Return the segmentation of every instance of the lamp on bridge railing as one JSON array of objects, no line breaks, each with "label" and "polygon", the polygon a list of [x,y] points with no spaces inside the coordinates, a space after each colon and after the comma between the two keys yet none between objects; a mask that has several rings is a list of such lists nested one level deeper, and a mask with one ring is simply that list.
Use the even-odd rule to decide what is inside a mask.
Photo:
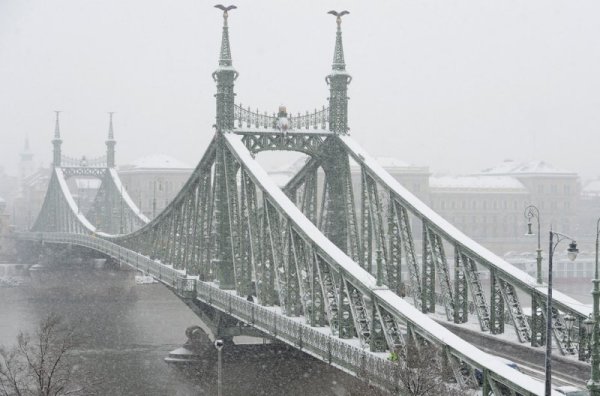
[{"label": "lamp on bridge railing", "polygon": [[567,347],[566,345],[567,350],[571,350],[571,343],[572,339],[571,336],[574,325],[574,323],[576,319],[573,315],[567,314],[564,318],[566,330],[567,330]]}]

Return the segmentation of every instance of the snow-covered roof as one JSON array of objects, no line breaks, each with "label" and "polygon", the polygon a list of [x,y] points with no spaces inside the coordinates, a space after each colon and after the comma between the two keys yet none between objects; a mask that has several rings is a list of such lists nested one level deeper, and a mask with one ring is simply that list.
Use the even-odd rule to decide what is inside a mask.
[{"label": "snow-covered roof", "polygon": [[576,174],[573,172],[555,167],[544,161],[537,161],[519,162],[512,160],[507,160],[496,166],[482,170],[480,174],[485,175],[511,175],[540,174],[547,174],[574,175]]},{"label": "snow-covered roof", "polygon": [[526,192],[525,188],[521,182],[515,178],[510,176],[432,176],[429,180],[431,189],[448,189],[471,190],[510,190],[513,192]]},{"label": "snow-covered roof", "polygon": [[129,164],[123,166],[122,169],[191,169],[193,168],[184,163],[174,158],[164,154],[156,154],[143,157],[136,160]]}]

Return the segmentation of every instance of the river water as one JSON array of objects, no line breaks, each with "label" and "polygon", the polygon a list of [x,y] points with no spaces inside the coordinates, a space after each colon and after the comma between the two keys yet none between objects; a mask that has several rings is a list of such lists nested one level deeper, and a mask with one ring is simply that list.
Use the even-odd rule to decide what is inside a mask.
[{"label": "river water", "polygon": [[[186,340],[184,332],[189,325],[200,324],[198,317],[166,288],[159,284],[136,285],[133,272],[116,269],[100,269],[80,264],[31,270],[0,264],[0,276],[4,281],[0,283],[0,345],[12,345],[19,330],[31,331],[48,312],[56,312],[75,326],[83,341],[76,351],[81,373],[90,372],[98,380],[97,393],[101,395],[217,395],[216,352],[207,337],[205,361],[191,369],[186,370],[166,364],[163,359],[172,350],[181,346]],[[272,345],[226,346],[223,358],[224,382],[223,395],[373,395],[379,393],[358,380],[303,353]]]}]

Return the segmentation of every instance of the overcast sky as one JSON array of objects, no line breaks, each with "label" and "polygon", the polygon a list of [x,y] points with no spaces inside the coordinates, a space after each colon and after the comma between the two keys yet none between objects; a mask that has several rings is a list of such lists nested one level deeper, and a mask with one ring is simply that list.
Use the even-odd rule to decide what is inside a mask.
[{"label": "overcast sky", "polygon": [[[428,165],[435,173],[471,173],[509,158],[519,160],[540,159],[581,174],[586,179],[600,176],[600,1],[556,1],[544,0],[460,1],[278,1],[238,0],[229,20],[233,61],[240,74],[236,86],[237,102],[271,112],[284,103],[294,113],[325,105],[328,92],[324,79],[331,67],[335,34],[335,18],[325,12],[331,9],[349,9],[343,25],[347,69],[354,79],[349,89],[351,134],[373,155],[393,156],[418,165]],[[118,163],[123,164],[145,155],[166,153],[195,167],[213,133],[215,84],[210,77],[217,65],[222,19],[214,1],[190,0],[166,1],[131,0],[0,0],[0,165],[15,174],[19,153],[28,134],[37,163],[50,163],[55,109],[62,110],[63,153],[73,156],[104,154],[108,119],[106,112],[114,110]]]}]

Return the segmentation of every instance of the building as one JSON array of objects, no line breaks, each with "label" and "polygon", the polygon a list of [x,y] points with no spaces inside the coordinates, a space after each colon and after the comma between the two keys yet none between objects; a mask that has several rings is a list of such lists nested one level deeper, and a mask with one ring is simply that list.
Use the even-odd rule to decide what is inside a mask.
[{"label": "building", "polygon": [[15,257],[15,250],[14,245],[12,239],[8,238],[9,234],[11,231],[9,216],[6,212],[6,201],[0,196],[0,261],[4,261]]},{"label": "building", "polygon": [[119,168],[119,176],[127,192],[143,214],[150,218],[154,217],[161,212],[178,193],[193,172],[193,168],[169,156],[162,154],[140,158],[128,165],[124,165]]},{"label": "building", "polygon": [[513,246],[516,239],[525,233],[521,228],[524,209],[529,202],[529,193],[523,184],[517,179],[507,176],[453,176],[437,177],[433,176],[429,179],[430,197],[429,206],[467,235],[495,250],[501,250],[503,246]]},{"label": "building", "polygon": [[50,178],[51,172],[49,168],[41,168],[26,177],[21,182],[19,194],[14,203],[13,211],[14,215],[13,222],[17,229],[22,230],[27,230],[32,227],[43,204],[47,190],[47,188]]}]

